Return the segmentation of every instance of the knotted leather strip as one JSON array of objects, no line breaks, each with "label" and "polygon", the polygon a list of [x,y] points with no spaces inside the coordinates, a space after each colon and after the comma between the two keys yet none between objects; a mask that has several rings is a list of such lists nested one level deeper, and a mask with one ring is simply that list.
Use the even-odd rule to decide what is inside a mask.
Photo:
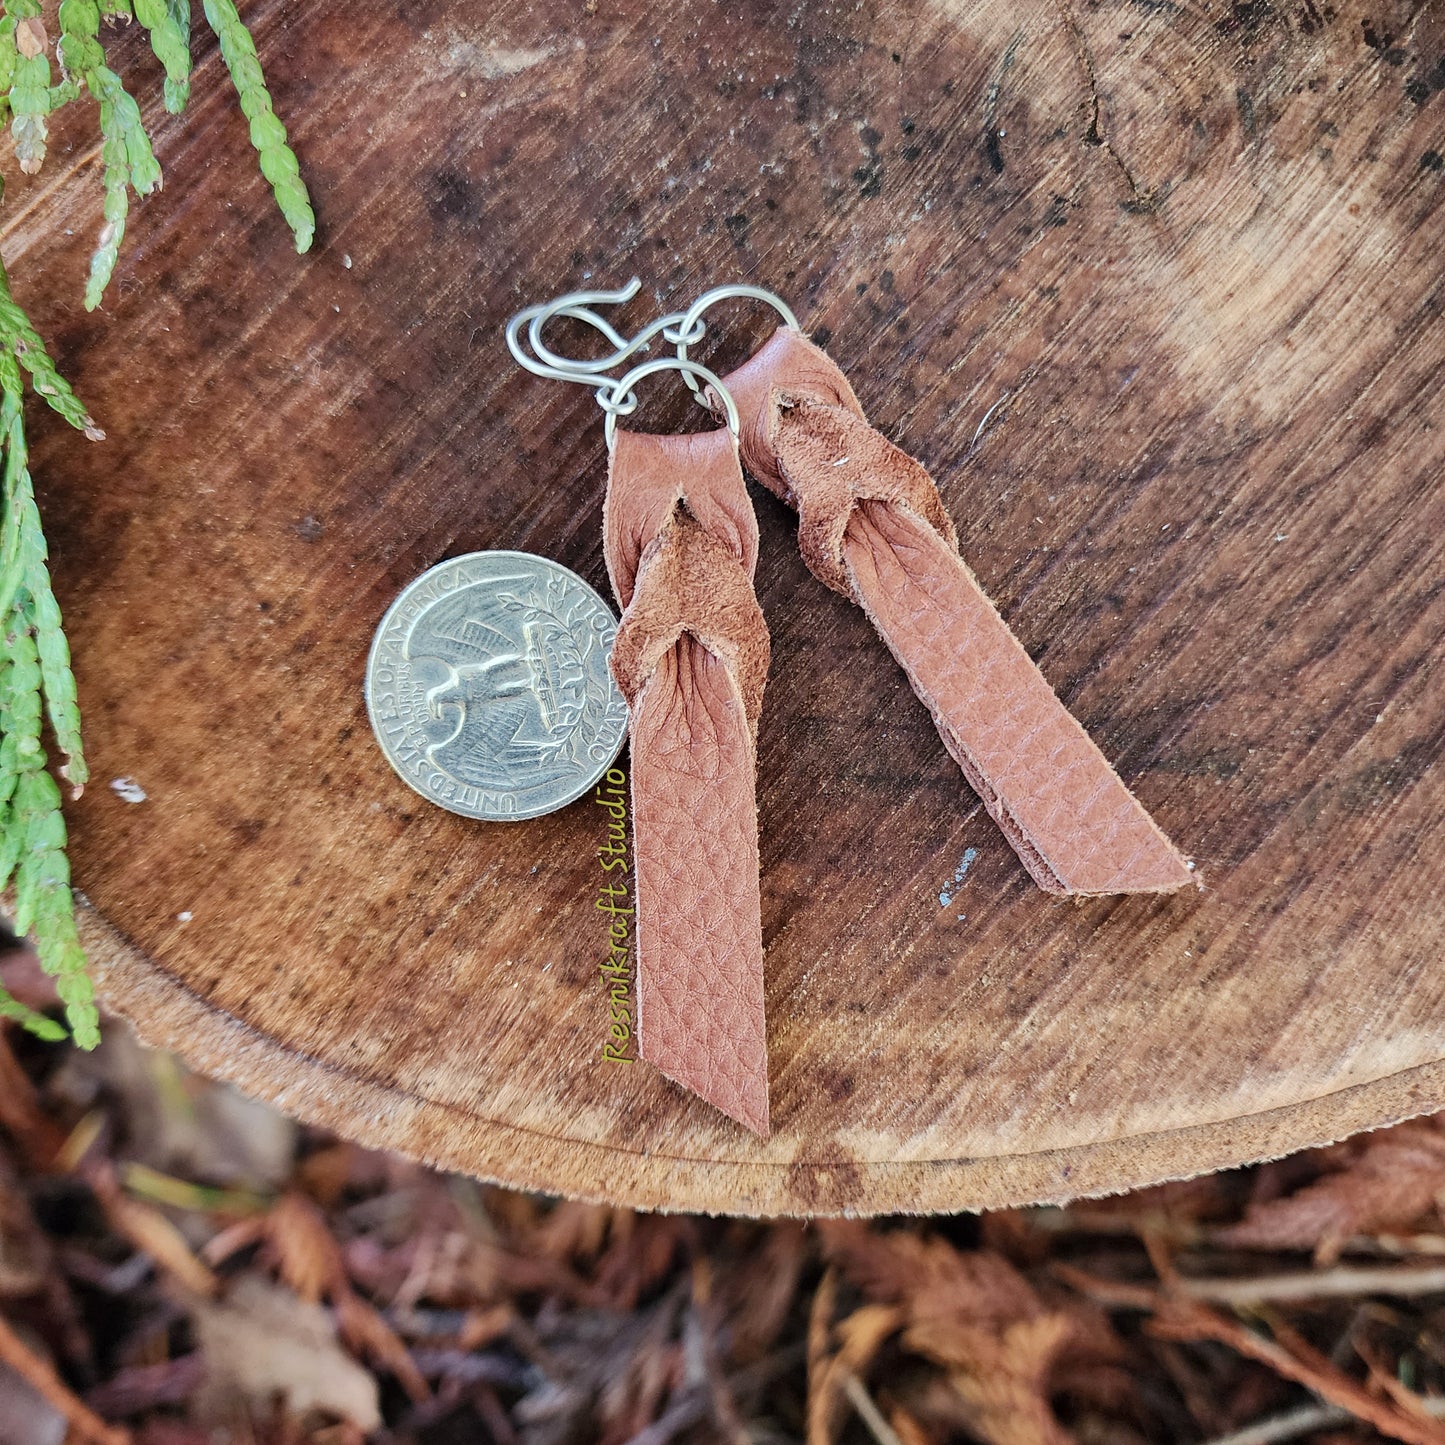
[{"label": "knotted leather strip", "polygon": [[799,542],[806,563],[819,578],[863,607],[931,713],[946,746],[1038,885],[1050,893],[1083,895],[1171,891],[1192,880],[1187,863],[1126,787],[1077,720],[1065,708],[963,562],[951,523],[927,470],[870,427],[847,380],[829,358],[797,331],[785,327],[725,382],[742,415],[742,453],[750,471],[799,511]]},{"label": "knotted leather strip", "polygon": [[726,430],[680,437],[617,432],[604,511],[604,549],[612,587],[623,610],[612,657],[612,671],[630,706],[639,1050],[671,1078],[761,1135],[769,1131],[755,780],[755,739],[769,657],[768,631],[753,590],[758,544],[756,521],[744,485],[735,441]]}]

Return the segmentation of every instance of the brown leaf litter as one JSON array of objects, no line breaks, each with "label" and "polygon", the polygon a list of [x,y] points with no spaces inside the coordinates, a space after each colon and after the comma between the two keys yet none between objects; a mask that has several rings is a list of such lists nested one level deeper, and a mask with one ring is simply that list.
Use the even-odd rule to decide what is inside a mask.
[{"label": "brown leaf litter", "polygon": [[1276,1441],[1445,1443],[1445,1119],[1423,1119],[1278,1163],[1091,1203],[944,1219],[759,1223],[649,1215],[522,1195],[435,1173],[298,1126],[137,1046],[117,1022],[94,1057],[0,1033],[0,1438],[5,1444],[208,1445],[212,1442],[560,1445],[688,1442],[766,1445],[1260,1445]]}]

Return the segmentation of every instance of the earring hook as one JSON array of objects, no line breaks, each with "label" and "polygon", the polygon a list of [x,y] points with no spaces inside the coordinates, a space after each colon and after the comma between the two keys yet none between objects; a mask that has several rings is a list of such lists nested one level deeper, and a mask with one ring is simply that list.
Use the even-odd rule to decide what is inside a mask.
[{"label": "earring hook", "polygon": [[691,386],[701,382],[715,390],[725,410],[727,428],[736,441],[740,431],[740,416],[735,401],[718,376],[707,368],[684,357],[663,357],[637,365],[613,383],[609,398],[604,401],[600,390],[598,398],[606,414],[604,432],[609,451],[614,450],[618,417],[630,415],[639,404],[634,388],[637,382],[649,376],[666,371],[680,371]]},{"label": "earring hook", "polygon": [[[653,339],[662,333],[671,344],[696,344],[706,333],[704,322],[683,323],[681,313],[673,313],[652,321],[633,337],[626,338],[593,308],[597,305],[623,305],[637,295],[642,283],[635,276],[626,286],[613,290],[579,290],[521,310],[507,322],[506,337],[510,352],[520,365],[536,375],[590,386],[606,380],[605,374],[616,369],[639,352],[648,350]],[[577,320],[594,328],[613,346],[613,352],[600,358],[575,358],[562,355],[547,346],[542,333],[549,322],[560,317]],[[522,327],[526,327],[530,354],[521,342]]]},{"label": "earring hook", "polygon": [[[688,347],[700,340],[706,329],[701,316],[713,306],[728,299],[754,299],[763,301],[778,313],[786,326],[796,331],[802,330],[792,309],[776,294],[763,288],[746,284],[724,284],[707,291],[685,312],[672,332],[665,334],[665,339],[675,346],[678,360],[688,361]],[[699,405],[708,406],[703,389],[692,374],[684,371],[684,378]],[[691,334],[694,329],[699,330],[696,336]]]}]

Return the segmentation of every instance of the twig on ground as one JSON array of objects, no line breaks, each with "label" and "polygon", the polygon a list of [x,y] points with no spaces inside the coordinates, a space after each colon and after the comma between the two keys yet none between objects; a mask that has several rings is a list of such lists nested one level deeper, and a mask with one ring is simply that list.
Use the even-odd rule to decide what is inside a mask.
[{"label": "twig on ground", "polygon": [[123,1428],[109,1425],[85,1405],[63,1382],[50,1364],[33,1353],[14,1332],[4,1318],[0,1315],[0,1361],[21,1377],[67,1420],[77,1436],[96,1445],[130,1445],[131,1434]]},{"label": "twig on ground", "polygon": [[[1259,1421],[1240,1430],[1208,1440],[1204,1445],[1273,1445],[1277,1442],[1296,1438],[1307,1433],[1348,1423],[1353,1417],[1346,1410],[1330,1405],[1306,1405]],[[1423,1397],[1420,1402],[1427,1413],[1435,1417],[1445,1417],[1445,1398]]]},{"label": "twig on ground", "polygon": [[[1404,1297],[1445,1292],[1445,1266],[1360,1268],[1341,1266],[1313,1272],[1303,1271],[1251,1277],[1204,1278],[1179,1276],[1169,1291],[1191,1299],[1242,1309],[1262,1304],[1378,1294]],[[1102,1304],[1151,1311],[1160,1297],[1154,1287],[1104,1279],[1072,1265],[1060,1264],[1054,1267],[1055,1276]]]},{"label": "twig on ground", "polygon": [[1283,1378],[1305,1386],[1325,1401],[1338,1406],[1386,1435],[1413,1445],[1445,1445],[1445,1429],[1423,1414],[1377,1398],[1291,1331],[1287,1340],[1266,1337],[1200,1303],[1161,1295],[1159,1309],[1148,1325],[1149,1331],[1163,1338],[1184,1341],[1212,1339],[1272,1369]]},{"label": "twig on ground", "polygon": [[842,1388],[852,1406],[879,1445],[904,1445],[898,1435],[882,1414],[861,1380],[852,1371],[844,1371],[842,1375]]}]

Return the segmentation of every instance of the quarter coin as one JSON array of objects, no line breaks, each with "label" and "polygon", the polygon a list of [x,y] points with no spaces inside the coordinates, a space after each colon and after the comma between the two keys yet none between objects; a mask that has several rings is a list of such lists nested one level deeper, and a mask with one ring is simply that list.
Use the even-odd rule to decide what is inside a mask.
[{"label": "quarter coin", "polygon": [[627,707],[607,668],[618,620],[602,597],[575,573],[550,559],[522,552],[494,551],[464,555],[439,564],[414,580],[394,601],[379,625],[368,659],[365,692],[369,718],[383,753],[404,781],[432,802],[462,816],[491,820],[527,820],[560,809],[592,788],[618,756],[626,735]]}]

